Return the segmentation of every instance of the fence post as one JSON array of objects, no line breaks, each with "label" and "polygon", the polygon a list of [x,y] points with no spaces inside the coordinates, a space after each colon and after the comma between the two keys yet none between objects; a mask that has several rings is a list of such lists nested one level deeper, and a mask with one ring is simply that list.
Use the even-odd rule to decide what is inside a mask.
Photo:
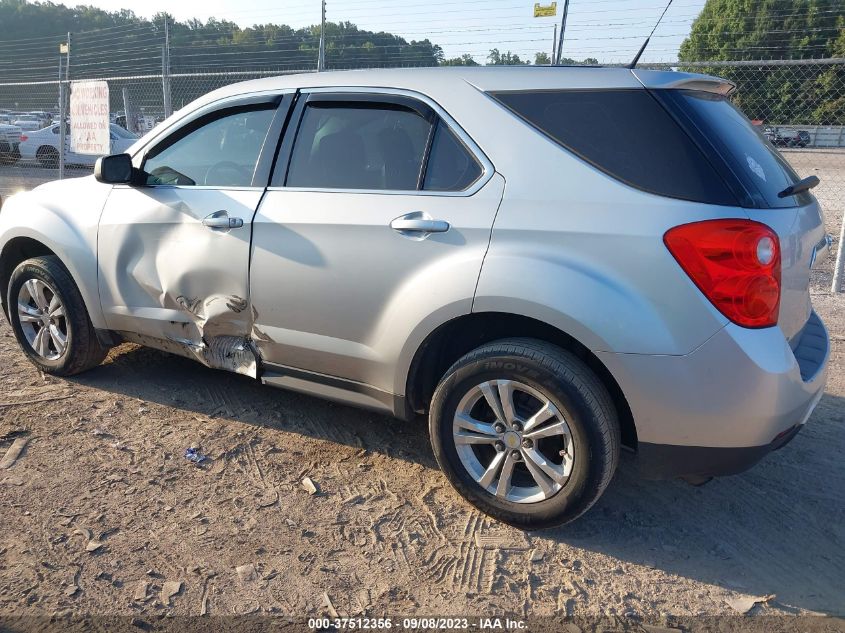
[{"label": "fence post", "polygon": [[[62,66],[62,47],[59,48],[59,64],[58,83],[59,93],[58,97],[59,113],[59,140],[60,148],[64,146],[66,137],[65,128],[65,109],[64,88]],[[64,152],[60,149],[58,163],[58,177],[62,180],[64,173]]]},{"label": "fence post", "polygon": [[70,87],[69,80],[69,73],[71,49],[71,33],[67,32],[66,50],[65,74],[64,83],[62,79],[61,58],[61,53],[60,51],[59,76],[60,110],[60,141],[58,167],[58,177],[60,180],[64,178],[66,153],[68,141],[67,134],[67,128],[69,124],[68,108]]},{"label": "fence post", "polygon": [[170,73],[170,51],[169,22],[166,14],[164,17],[164,43],[162,47],[162,79],[163,101],[164,118],[168,118],[172,113]]},{"label": "fence post", "polygon": [[326,4],[325,0],[322,0],[321,5],[321,24],[319,44],[317,66],[317,71],[319,72],[325,70],[325,35],[326,13]]},{"label": "fence post", "polygon": [[845,271],[842,270],[845,268],[845,216],[843,216],[833,274],[831,290],[833,294],[840,292],[845,292],[845,288],[843,288],[843,277],[845,277]]}]

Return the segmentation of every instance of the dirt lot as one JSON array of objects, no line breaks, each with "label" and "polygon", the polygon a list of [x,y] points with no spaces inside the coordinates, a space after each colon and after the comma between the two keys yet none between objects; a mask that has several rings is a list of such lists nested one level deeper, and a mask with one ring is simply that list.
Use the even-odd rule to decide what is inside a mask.
[{"label": "dirt lot", "polygon": [[[436,468],[424,425],[407,423],[296,394],[258,386],[250,379],[207,369],[183,359],[129,345],[115,349],[101,368],[67,381],[43,376],[24,359],[5,320],[0,327],[0,458],[16,440],[26,439],[26,446],[10,470],[0,470],[0,615],[116,614],[136,617],[136,631],[164,616],[259,614],[299,617],[331,613],[413,615],[604,615],[669,623],[682,616],[735,615],[761,599],[751,614],[845,614],[845,347],[845,298],[828,295],[830,262],[815,280],[814,303],[833,334],[831,376],[826,394],[805,429],[792,443],[747,473],[694,488],[679,482],[638,481],[627,454],[607,494],[587,516],[568,528],[528,534],[500,525],[472,510],[454,493]],[[184,458],[185,448],[197,446],[211,459],[199,468]],[[757,619],[765,630],[791,630],[790,619]],[[307,475],[318,485],[319,493],[311,496],[300,482]],[[830,232],[841,218],[828,216]]]}]

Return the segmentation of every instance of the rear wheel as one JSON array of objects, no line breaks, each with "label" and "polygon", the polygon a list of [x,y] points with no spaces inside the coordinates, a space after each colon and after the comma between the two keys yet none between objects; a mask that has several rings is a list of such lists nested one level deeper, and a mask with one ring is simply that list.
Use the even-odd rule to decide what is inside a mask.
[{"label": "rear wheel", "polygon": [[459,493],[480,510],[505,522],[523,528],[543,528],[570,522],[587,511],[605,490],[615,470],[620,450],[620,431],[615,409],[604,385],[580,359],[561,348],[533,339],[508,339],[487,344],[462,357],[447,372],[434,393],[429,419],[432,444],[438,463]]},{"label": "rear wheel", "polygon": [[18,265],[12,273],[7,293],[7,303],[11,325],[22,350],[35,365],[45,372],[56,375],[73,375],[99,365],[109,351],[99,343],[79,290],[68,272],[56,256],[44,256],[27,260]]},{"label": "rear wheel", "polygon": [[51,146],[41,146],[36,153],[36,158],[43,168],[53,168],[57,166],[59,161],[59,153],[57,149]]}]

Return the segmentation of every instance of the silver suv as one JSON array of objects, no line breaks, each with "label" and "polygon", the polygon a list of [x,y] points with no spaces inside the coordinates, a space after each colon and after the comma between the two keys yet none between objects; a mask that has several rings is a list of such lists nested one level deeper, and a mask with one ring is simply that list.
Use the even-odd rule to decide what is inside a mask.
[{"label": "silver suv", "polygon": [[298,390],[408,418],[427,414],[434,453],[449,481],[474,506],[508,523],[534,529],[571,521],[591,507],[609,484],[625,445],[646,477],[683,477],[693,481],[741,471],[793,438],[823,394],[829,348],[827,332],[811,307],[808,285],[811,265],[826,244],[820,207],[808,190],[817,180],[801,180],[727,98],[731,84],[708,76],[622,69],[533,67],[364,71],[287,76],[232,85],[202,97],[160,125],[125,153],[99,160],[93,177],[51,183],[9,199],[0,214],[0,281],[5,312],[24,353],[45,372],[67,376],[94,367],[122,340],[140,343],[285,388]]}]

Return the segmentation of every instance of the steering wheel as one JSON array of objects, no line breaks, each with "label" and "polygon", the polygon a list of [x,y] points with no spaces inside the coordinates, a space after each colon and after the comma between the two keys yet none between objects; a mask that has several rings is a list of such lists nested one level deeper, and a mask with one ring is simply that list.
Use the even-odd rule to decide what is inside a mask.
[{"label": "steering wheel", "polygon": [[231,161],[222,161],[211,166],[207,171],[204,178],[204,185],[247,186],[251,181],[250,174],[241,166]]}]

